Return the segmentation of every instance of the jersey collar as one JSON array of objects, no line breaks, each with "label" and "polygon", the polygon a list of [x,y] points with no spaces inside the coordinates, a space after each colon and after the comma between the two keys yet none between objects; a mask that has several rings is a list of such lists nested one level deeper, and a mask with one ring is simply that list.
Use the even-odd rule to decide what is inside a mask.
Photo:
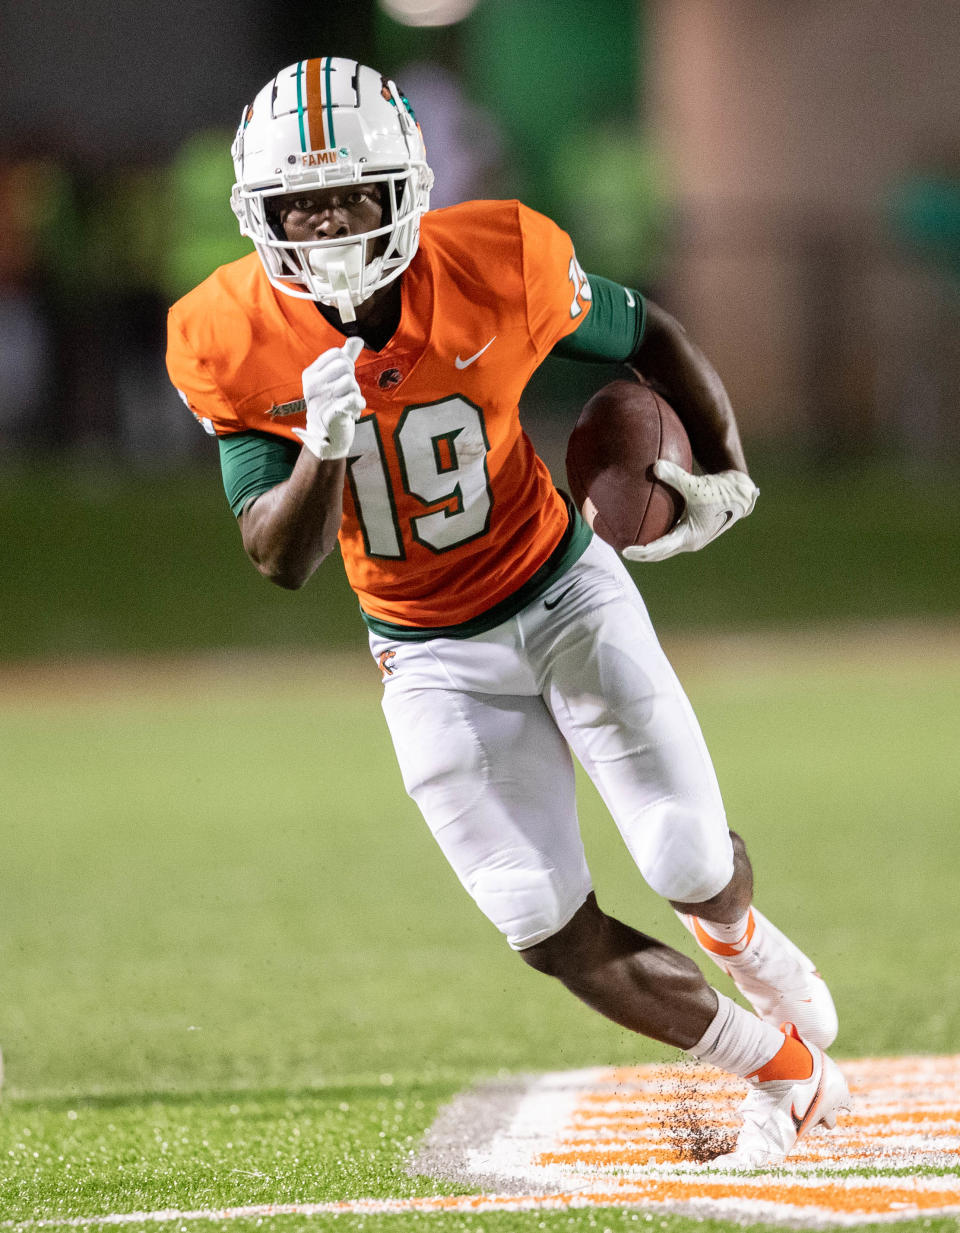
[{"label": "jersey collar", "polygon": [[[401,276],[401,311],[399,324],[392,338],[380,352],[364,349],[357,363],[357,369],[360,373],[369,366],[378,370],[397,368],[405,381],[421,359],[432,336],[436,296],[433,260],[422,242],[413,260]],[[343,346],[346,337],[326,320],[311,301],[292,297],[271,286],[271,291],[281,315],[303,344],[317,356],[330,348]]]}]

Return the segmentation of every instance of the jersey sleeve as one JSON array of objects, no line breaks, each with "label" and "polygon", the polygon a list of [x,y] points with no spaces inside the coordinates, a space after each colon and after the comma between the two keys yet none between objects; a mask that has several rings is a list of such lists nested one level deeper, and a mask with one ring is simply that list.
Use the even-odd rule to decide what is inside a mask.
[{"label": "jersey sleeve", "polygon": [[551,354],[564,358],[589,362],[624,361],[635,353],[643,339],[646,323],[646,302],[640,293],[600,276],[587,274],[592,297],[592,307],[590,313],[574,331],[563,338],[553,347]]},{"label": "jersey sleeve", "polygon": [[578,262],[570,236],[548,218],[522,205],[518,208],[522,242],[523,268],[528,331],[538,353],[545,356],[559,340],[577,329],[587,317],[591,309],[591,291],[589,282]]},{"label": "jersey sleeve", "polygon": [[254,431],[248,431],[219,438],[219,447],[222,479],[227,497],[234,514],[238,517],[248,502],[289,478],[300,452],[299,442]]},{"label": "jersey sleeve", "polygon": [[221,391],[209,369],[198,355],[177,316],[175,305],[168,314],[166,365],[171,381],[186,405],[207,432],[212,435],[225,436],[242,431],[244,427],[239,421],[234,410]]}]

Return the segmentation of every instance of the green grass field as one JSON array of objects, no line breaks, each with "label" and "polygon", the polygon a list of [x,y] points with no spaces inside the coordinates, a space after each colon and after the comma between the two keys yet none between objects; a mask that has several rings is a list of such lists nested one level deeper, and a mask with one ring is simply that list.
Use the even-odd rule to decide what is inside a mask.
[{"label": "green grass field", "polygon": [[[441,1104],[478,1077],[670,1058],[671,1052],[604,1023],[510,953],[454,881],[402,789],[379,713],[377,672],[361,657],[249,658],[227,655],[185,661],[3,669],[0,673],[0,766],[6,839],[0,870],[0,1037],[8,1070],[0,1121],[0,1228],[132,1212],[444,1193],[457,1187],[406,1173],[404,1164]],[[732,822],[748,837],[758,872],[757,902],[816,956],[834,991],[843,1022],[835,1056],[960,1052],[960,978],[955,886],[960,850],[955,702],[960,693],[960,638],[919,628],[858,641],[846,633],[766,640],[677,641],[671,646],[714,753]],[[557,1213],[300,1217],[124,1225],[128,1228],[340,1229],[629,1229],[650,1221],[643,1213],[605,1209]],[[601,903],[693,954],[674,915],[644,887],[591,788],[582,785],[583,826]],[[927,1219],[903,1227],[956,1229],[956,1221]],[[657,1215],[653,1224],[676,1232],[691,1222]]]},{"label": "green grass field", "polygon": [[[61,657],[216,649],[223,646],[355,649],[363,636],[355,601],[338,560],[328,561],[304,592],[293,594],[266,585],[247,561],[221,486],[213,443],[206,461],[177,473],[135,472],[109,461],[82,467],[47,463],[0,468],[0,661],[39,656]],[[960,611],[960,486],[948,461],[920,471],[893,460],[823,470],[790,459],[759,457],[752,470],[762,490],[755,515],[704,551],[635,570],[660,631],[819,626],[825,620],[930,619],[954,621]],[[553,472],[562,484],[562,452]]]}]

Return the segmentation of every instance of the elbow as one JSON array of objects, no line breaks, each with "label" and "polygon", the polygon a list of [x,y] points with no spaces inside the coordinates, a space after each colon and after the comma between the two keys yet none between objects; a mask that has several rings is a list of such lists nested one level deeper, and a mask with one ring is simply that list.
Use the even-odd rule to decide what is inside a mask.
[{"label": "elbow", "polygon": [[298,555],[290,557],[282,555],[261,558],[251,557],[255,566],[262,577],[281,589],[292,591],[298,591],[307,583],[323,560],[329,555],[330,549],[326,548],[308,559]]},{"label": "elbow", "polygon": [[308,579],[309,575],[286,570],[272,568],[268,566],[258,565],[258,569],[261,575],[274,585],[285,590],[296,591],[302,588]]},{"label": "elbow", "polygon": [[287,530],[277,533],[255,515],[260,503],[253,506],[254,517],[248,515],[249,505],[242,516],[240,525],[243,547],[248,557],[261,576],[274,585],[285,590],[299,590],[304,586],[324,559],[331,553],[337,542],[336,533],[321,527],[316,535]]},{"label": "elbow", "polygon": [[254,560],[254,564],[261,576],[274,585],[285,590],[296,591],[302,588],[310,578],[316,565],[311,568],[306,568],[296,563],[277,560]]}]

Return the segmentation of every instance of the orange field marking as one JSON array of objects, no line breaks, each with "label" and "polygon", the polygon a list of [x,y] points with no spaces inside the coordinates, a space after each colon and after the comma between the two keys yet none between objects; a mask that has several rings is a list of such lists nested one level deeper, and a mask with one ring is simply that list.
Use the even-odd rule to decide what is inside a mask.
[{"label": "orange field marking", "polygon": [[489,1171],[501,1179],[512,1176],[532,1190],[579,1195],[579,1201],[691,1212],[697,1215],[820,1225],[960,1212],[960,1055],[948,1057],[878,1058],[841,1063],[854,1095],[855,1109],[832,1131],[812,1130],[780,1169],[742,1173],[711,1166],[711,1158],[728,1147],[738,1125],[735,1109],[747,1091],[746,1083],[700,1064],[654,1065],[545,1076],[533,1084],[510,1125],[485,1151]]}]

